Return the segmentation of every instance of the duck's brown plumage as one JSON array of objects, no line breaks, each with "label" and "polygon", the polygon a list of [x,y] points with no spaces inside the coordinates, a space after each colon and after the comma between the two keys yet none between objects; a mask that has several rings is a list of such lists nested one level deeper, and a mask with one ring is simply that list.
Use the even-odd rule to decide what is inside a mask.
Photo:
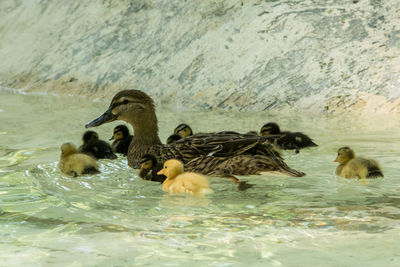
[{"label": "duck's brown plumage", "polygon": [[[174,158],[183,162],[188,172],[195,168],[197,172],[205,174],[222,175],[239,175],[254,174],[258,172],[273,171],[279,171],[299,177],[305,174],[292,169],[285,164],[277,148],[267,141],[271,138],[232,132],[225,132],[201,134],[190,136],[169,145],[163,145],[158,136],[158,131],[157,120],[153,101],[148,95],[141,91],[137,90],[125,90],[116,94],[112,100],[108,110],[98,118],[88,123],[85,127],[92,127],[116,120],[123,120],[131,124],[134,129],[134,137],[130,145],[128,155],[128,165],[137,169],[141,158],[145,154],[151,154],[156,156],[158,161],[163,162],[169,159]],[[202,164],[203,168],[188,163],[196,159],[198,164]]]}]

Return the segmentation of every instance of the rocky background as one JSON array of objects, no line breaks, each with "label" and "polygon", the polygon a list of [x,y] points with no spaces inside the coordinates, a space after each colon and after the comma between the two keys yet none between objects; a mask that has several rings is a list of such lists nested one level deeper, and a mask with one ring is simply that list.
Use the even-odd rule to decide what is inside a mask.
[{"label": "rocky background", "polygon": [[0,8],[0,85],[23,90],[85,95],[108,102],[117,91],[127,88],[144,90],[160,103],[191,108],[247,110],[290,110],[333,113],[348,111],[400,113],[400,0],[330,0],[253,1],[223,0],[218,1],[204,0],[94,0],[76,1],[54,0],[1,0]]}]

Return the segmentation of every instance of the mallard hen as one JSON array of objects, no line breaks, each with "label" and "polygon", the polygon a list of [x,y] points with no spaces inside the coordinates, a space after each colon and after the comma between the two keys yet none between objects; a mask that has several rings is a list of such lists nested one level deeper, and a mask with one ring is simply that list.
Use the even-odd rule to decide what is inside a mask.
[{"label": "mallard hen", "polygon": [[[95,127],[116,120],[123,120],[132,125],[135,136],[132,141],[127,155],[129,167],[138,168],[141,157],[145,154],[151,154],[156,156],[158,161],[163,162],[169,159],[175,158],[187,164],[191,161],[195,160],[199,163],[207,162],[202,169],[196,168],[197,171],[203,174],[224,175],[222,176],[241,174],[239,175],[254,174],[257,172],[276,171],[299,177],[305,175],[304,173],[290,168],[283,160],[278,149],[268,141],[272,138],[252,135],[241,134],[234,132],[222,132],[216,133],[198,134],[181,139],[170,145],[163,145],[160,140],[158,134],[157,118],[153,101],[146,93],[138,90],[122,90],[114,96],[108,109],[104,114],[88,123],[86,127]],[[195,167],[190,166],[185,168],[190,171]],[[248,159],[243,164],[243,158]],[[231,166],[237,166],[233,169]]]},{"label": "mallard hen", "polygon": [[357,178],[359,179],[384,177],[381,168],[378,163],[374,160],[355,156],[355,152],[349,147],[343,147],[338,149],[337,158],[333,161],[339,163],[339,165],[336,169],[336,175],[346,178]]}]

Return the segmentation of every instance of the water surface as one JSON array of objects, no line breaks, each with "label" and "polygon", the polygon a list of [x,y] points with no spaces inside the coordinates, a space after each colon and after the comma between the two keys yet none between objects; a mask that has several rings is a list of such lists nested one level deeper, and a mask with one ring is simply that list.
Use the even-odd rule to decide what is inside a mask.
[{"label": "water surface", "polygon": [[[108,101],[95,101],[85,98],[36,94],[23,94],[3,87],[0,92],[0,266],[57,266],[61,263],[70,266],[189,266],[257,266],[400,266],[399,237],[400,232],[399,139],[399,119],[395,116],[372,115],[361,117],[342,116],[330,117],[299,113],[294,114],[259,112],[192,111],[183,109],[157,108],[161,140],[165,141],[176,125],[183,122],[190,124],[194,131],[233,130],[243,132],[257,130],[267,121],[275,121],[281,124],[283,129],[304,131],[321,146],[298,153],[284,152],[285,161],[292,167],[307,173],[306,177],[296,178],[273,175],[241,177],[255,186],[247,191],[239,191],[228,180],[210,177],[214,194],[204,199],[191,196],[172,196],[164,193],[159,184],[141,180],[137,171],[128,167],[125,157],[117,160],[99,160],[101,174],[76,178],[69,177],[61,173],[57,167],[62,142],[80,143],[85,123],[101,114],[108,107]],[[385,179],[371,180],[368,184],[338,177],[334,175],[336,150],[345,144],[354,147],[357,153],[377,159],[384,169]],[[114,122],[94,129],[103,140],[111,137],[112,129],[121,122]]]}]

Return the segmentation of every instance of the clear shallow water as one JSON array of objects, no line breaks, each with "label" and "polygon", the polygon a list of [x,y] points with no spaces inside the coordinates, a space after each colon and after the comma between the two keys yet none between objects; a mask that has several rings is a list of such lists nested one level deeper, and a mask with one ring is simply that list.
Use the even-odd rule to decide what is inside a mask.
[{"label": "clear shallow water", "polygon": [[[238,113],[217,111],[199,112],[158,107],[160,138],[164,141],[178,123],[185,122],[193,126],[194,131],[234,130],[244,132],[259,129],[263,123],[272,120],[280,123],[284,129],[301,130],[313,137],[320,147],[303,151],[299,154],[284,152],[286,162],[291,166],[307,173],[305,177],[295,178],[272,175],[241,177],[256,186],[241,193],[226,179],[210,178],[215,193],[204,199],[188,196],[171,196],[163,193],[159,184],[140,180],[137,171],[129,168],[125,159],[100,161],[101,174],[74,179],[61,174],[57,167],[61,143],[71,141],[79,146],[85,123],[102,113],[109,102],[93,102],[84,98],[18,94],[10,90],[0,88],[0,266],[55,266],[61,263],[70,266],[188,266],[243,266],[398,266],[400,262],[399,242],[400,226],[400,177],[398,163],[400,157],[399,120],[396,116],[334,117],[320,117],[309,114]],[[334,176],[336,149],[344,144],[354,147],[359,154],[376,158],[384,168],[385,178],[371,181],[367,184]],[[109,138],[118,121],[95,129],[103,139]]]}]

